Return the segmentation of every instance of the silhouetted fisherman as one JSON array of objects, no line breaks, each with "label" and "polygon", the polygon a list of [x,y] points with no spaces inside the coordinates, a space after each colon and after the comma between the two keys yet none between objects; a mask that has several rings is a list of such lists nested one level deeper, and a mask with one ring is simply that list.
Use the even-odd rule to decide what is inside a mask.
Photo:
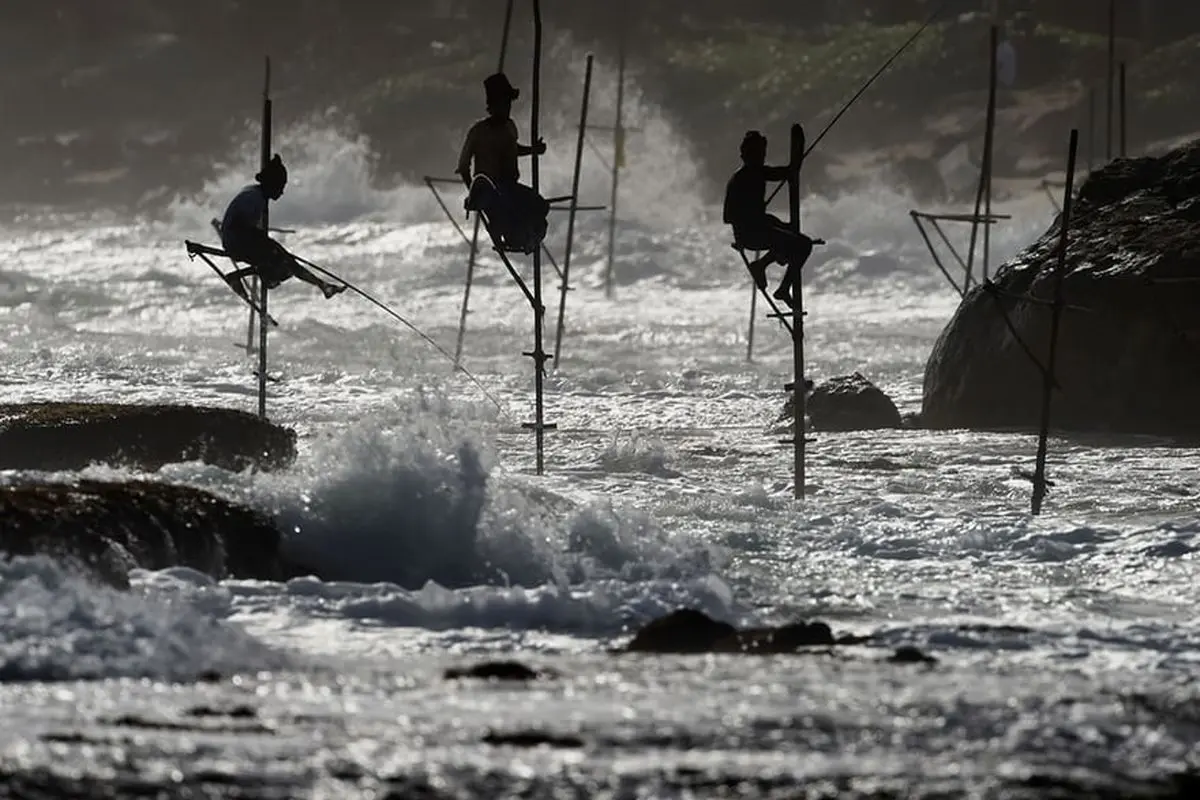
[{"label": "silhouetted fisherman", "polygon": [[236,293],[245,297],[243,278],[255,273],[271,290],[292,276],[321,289],[327,299],[345,290],[347,286],[325,282],[304,267],[280,244],[270,237],[262,222],[270,200],[279,200],[287,183],[287,171],[280,156],[276,153],[264,170],[255,175],[256,183],[243,188],[227,206],[220,227],[220,234],[223,248],[231,258],[248,266],[227,274],[225,279]]},{"label": "silhouetted fisherman", "polygon": [[488,77],[484,82],[488,116],[471,127],[464,142],[456,171],[462,178],[469,191],[466,208],[484,213],[494,234],[500,237],[503,248],[531,254],[541,243],[546,233],[549,204],[532,188],[519,182],[518,157],[531,155],[535,150],[540,155],[545,152],[545,143],[540,140],[533,147],[519,144],[517,127],[511,117],[512,103],[520,95],[502,72]]},{"label": "silhouetted fisherman", "polygon": [[723,221],[733,227],[735,245],[745,250],[766,251],[765,255],[748,264],[751,275],[760,289],[767,289],[766,267],[775,261],[788,267],[773,297],[792,305],[791,290],[802,267],[811,254],[814,245],[824,242],[790,230],[784,222],[766,211],[766,185],[768,181],[782,181],[788,179],[788,166],[771,166],[766,164],[767,139],[760,132],[752,130],[745,134],[740,150],[743,165],[729,180],[725,195]]}]

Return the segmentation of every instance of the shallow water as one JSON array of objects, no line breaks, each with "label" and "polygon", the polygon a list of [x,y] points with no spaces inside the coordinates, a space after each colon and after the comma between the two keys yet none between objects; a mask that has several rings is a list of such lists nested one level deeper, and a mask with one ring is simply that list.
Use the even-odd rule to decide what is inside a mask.
[{"label": "shallow water", "polygon": [[[327,302],[303,284],[273,294],[271,417],[300,431],[301,458],[282,475],[232,474],[200,464],[169,465],[152,478],[204,487],[275,514],[290,532],[287,547],[342,579],[217,583],[184,569],[137,573],[132,595],[91,587],[39,560],[0,565],[0,691],[7,714],[0,730],[0,771],[77,797],[138,783],[235,796],[383,797],[387,788],[430,796],[638,797],[1008,793],[1038,795],[1036,776],[1122,787],[1196,766],[1197,455],[1155,442],[1051,441],[1052,490],[1042,517],[1028,515],[1031,436],[919,431],[819,434],[809,446],[806,502],[792,500],[791,452],[771,430],[792,373],[790,343],[773,321],[758,318],[753,363],[745,361],[750,287],[713,209],[676,201],[692,178],[683,173],[630,173],[618,232],[615,299],[604,294],[604,215],[581,216],[561,363],[546,378],[546,475],[534,475],[532,420],[531,310],[491,255],[482,260],[472,294],[464,362],[487,395],[419,338],[350,293]],[[211,240],[208,220],[240,181],[241,165],[200,197],[175,200],[160,220],[35,217],[11,225],[0,243],[0,358],[7,401],[60,398],[256,406],[244,310],[200,262],[188,263],[182,239]],[[902,195],[883,189],[834,201],[805,200],[806,228],[831,242],[811,260],[806,281],[808,365],[815,379],[861,370],[909,411],[918,410],[924,360],[958,298],[930,266]],[[297,229],[286,244],[379,297],[453,353],[467,249],[423,188],[369,189],[365,145],[320,129],[284,132],[299,169],[272,222]],[[618,658],[605,653],[639,624],[684,604],[742,624],[820,617],[839,631],[877,635],[872,646],[797,658]],[[560,676],[521,689],[442,680],[442,669],[500,656],[556,670]],[[992,257],[996,263],[1041,233],[1053,211],[1041,196],[1009,201]],[[644,110],[647,132],[628,155],[657,164],[681,150],[666,124]],[[940,660],[931,668],[886,663],[893,647],[913,643]],[[484,736],[525,731],[560,737],[542,748],[484,743]],[[547,348],[554,343],[558,282],[547,266]],[[566,163],[547,160],[548,194],[567,186]],[[600,167],[591,167],[583,200],[606,193]],[[561,257],[565,220],[556,215],[550,246]],[[128,472],[96,464],[86,474],[119,479]]]}]

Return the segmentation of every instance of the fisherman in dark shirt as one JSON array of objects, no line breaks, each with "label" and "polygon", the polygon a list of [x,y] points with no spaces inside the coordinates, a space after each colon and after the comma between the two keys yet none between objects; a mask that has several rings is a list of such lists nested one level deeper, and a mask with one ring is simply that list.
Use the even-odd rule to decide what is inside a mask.
[{"label": "fisherman in dark shirt", "polygon": [[519,182],[518,157],[545,153],[545,143],[540,140],[533,147],[519,144],[517,128],[511,117],[512,103],[520,95],[502,72],[489,76],[484,82],[488,116],[471,127],[464,142],[456,170],[469,190],[466,208],[484,213],[491,228],[506,249],[532,253],[541,243],[546,233],[549,204],[532,188]]},{"label": "fisherman in dark shirt", "polygon": [[783,221],[766,211],[766,185],[768,181],[787,180],[789,167],[766,165],[767,140],[759,131],[747,131],[741,145],[742,166],[729,180],[725,194],[723,221],[733,227],[735,245],[744,250],[766,251],[764,255],[748,265],[756,286],[765,291],[767,284],[766,267],[773,263],[780,263],[788,267],[773,297],[792,305],[791,290],[814,245],[823,242],[791,230]]},{"label": "fisherman in dark shirt", "polygon": [[249,266],[229,273],[224,278],[237,294],[245,297],[244,277],[253,274],[258,275],[269,289],[275,288],[283,281],[294,276],[321,289],[327,299],[345,290],[344,285],[325,282],[297,262],[296,258],[269,236],[262,223],[270,200],[279,200],[287,183],[287,172],[280,156],[276,154],[264,169],[255,176],[256,183],[243,188],[227,206],[220,227],[220,234],[223,248],[232,259]]}]

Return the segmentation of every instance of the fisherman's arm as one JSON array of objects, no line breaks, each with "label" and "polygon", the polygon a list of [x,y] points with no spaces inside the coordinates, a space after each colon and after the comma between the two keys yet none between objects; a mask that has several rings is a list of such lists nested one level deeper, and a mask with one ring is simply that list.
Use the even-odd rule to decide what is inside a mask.
[{"label": "fisherman's arm", "polygon": [[470,189],[472,178],[472,170],[471,166],[475,148],[476,136],[476,132],[477,128],[473,126],[468,132],[463,145],[459,158],[456,172],[462,179],[466,187]]},{"label": "fisherman's arm", "polygon": [[517,148],[518,156],[524,157],[532,155],[535,151],[539,155],[543,155],[546,151],[546,146],[544,140],[539,139],[536,147],[526,145],[518,144]]},{"label": "fisherman's arm", "polygon": [[788,179],[790,168],[789,166],[774,166],[768,165],[764,167],[764,174],[766,179],[772,181],[783,181]]},{"label": "fisherman's arm", "polygon": [[[546,148],[545,141],[539,138],[536,146],[523,145],[517,142],[517,153],[519,157],[530,156],[535,152],[539,155],[545,154]],[[510,119],[509,124],[509,132],[514,140],[518,140],[518,133],[515,124]]]}]

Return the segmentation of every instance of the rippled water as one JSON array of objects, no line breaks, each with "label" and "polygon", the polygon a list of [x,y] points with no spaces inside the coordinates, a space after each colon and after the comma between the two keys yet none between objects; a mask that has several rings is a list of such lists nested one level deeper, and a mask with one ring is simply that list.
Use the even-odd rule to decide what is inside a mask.
[{"label": "rippled water", "polygon": [[[1053,440],[1049,470],[1057,484],[1040,519],[1028,516],[1030,436],[918,431],[818,434],[809,447],[807,502],[792,500],[791,451],[771,432],[791,370],[790,342],[770,320],[758,319],[753,363],[745,361],[750,287],[714,211],[691,201],[688,171],[630,171],[619,232],[616,299],[604,295],[604,215],[581,217],[562,361],[547,379],[546,475],[533,475],[533,438],[519,426],[532,418],[531,310],[492,257],[484,257],[473,293],[464,364],[499,402],[499,408],[430,346],[351,294],[328,301],[301,284],[273,294],[271,417],[299,429],[302,453],[294,470],[277,475],[233,474],[199,464],[169,465],[154,478],[198,485],[274,513],[291,531],[287,546],[343,580],[215,583],[186,569],[137,574],[131,595],[90,587],[38,560],[0,565],[1,774],[72,796],[146,784],[237,796],[340,797],[424,796],[636,797],[1016,793],[1039,797],[1050,779],[1134,789],[1195,764],[1197,733],[1196,455],[1162,445]],[[249,169],[241,163],[202,197],[173,201],[163,220],[34,218],[10,227],[0,243],[0,355],[7,401],[57,398],[208,403],[255,409],[254,366],[244,352],[245,310],[200,262],[188,263],[181,240],[212,238],[207,223]],[[918,410],[924,357],[958,299],[926,259],[903,196],[885,190],[804,205],[807,229],[831,242],[809,262],[807,354],[814,379],[861,370],[909,411]],[[318,128],[284,134],[295,180],[272,222],[297,228],[288,245],[386,301],[451,352],[455,342],[466,248],[423,189],[372,190],[366,182],[367,145]],[[742,624],[820,617],[839,631],[878,635],[872,645],[795,658],[632,658],[606,654],[634,626],[684,604]],[[443,681],[442,668],[510,656],[560,674],[526,689]],[[1050,222],[1045,197],[1011,200],[993,258],[1012,254]],[[645,110],[645,135],[631,143],[630,163],[688,162],[667,125]],[[886,663],[898,645],[914,643],[940,660],[931,668]],[[527,732],[553,737],[541,748],[484,742],[486,735]],[[569,177],[564,156],[547,160],[549,194],[565,190]],[[602,165],[590,164],[584,201],[605,196]],[[553,342],[558,280],[546,277],[548,344]],[[463,585],[476,567],[495,577],[487,585]],[[551,246],[560,256],[565,220],[556,217]],[[88,474],[119,478],[127,473],[97,464]]]}]

